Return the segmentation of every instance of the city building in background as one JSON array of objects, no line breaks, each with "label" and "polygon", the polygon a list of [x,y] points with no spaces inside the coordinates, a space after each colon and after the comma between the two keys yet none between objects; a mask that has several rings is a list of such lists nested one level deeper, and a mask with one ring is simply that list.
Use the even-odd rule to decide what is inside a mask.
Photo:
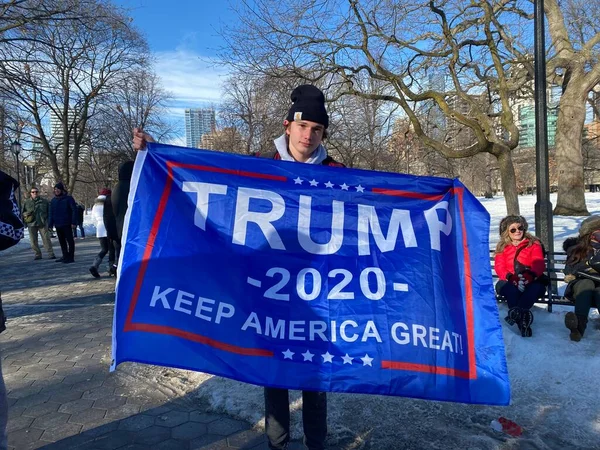
[{"label": "city building in background", "polygon": [[215,110],[212,108],[185,109],[186,147],[202,148],[202,136],[215,131],[216,127]]}]

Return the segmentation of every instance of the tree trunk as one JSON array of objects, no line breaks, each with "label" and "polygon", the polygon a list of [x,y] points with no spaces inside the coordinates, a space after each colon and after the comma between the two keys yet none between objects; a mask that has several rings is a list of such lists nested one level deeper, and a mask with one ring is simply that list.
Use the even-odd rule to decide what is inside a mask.
[{"label": "tree trunk", "polygon": [[502,151],[497,157],[501,180],[502,187],[504,194],[507,211],[507,215],[519,215],[520,211],[518,199],[518,195],[516,185],[516,179],[514,167],[510,151]]},{"label": "tree trunk", "polygon": [[585,193],[582,151],[582,132],[586,115],[584,94],[580,93],[576,81],[572,80],[560,99],[559,112],[557,120],[556,141],[556,162],[558,170],[558,193],[556,206],[553,211],[554,215],[589,216],[585,201]]}]

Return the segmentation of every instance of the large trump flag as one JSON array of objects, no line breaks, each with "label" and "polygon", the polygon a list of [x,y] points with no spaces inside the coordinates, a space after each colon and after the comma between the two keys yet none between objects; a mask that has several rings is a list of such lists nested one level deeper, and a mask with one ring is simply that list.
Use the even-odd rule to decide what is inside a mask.
[{"label": "large trump flag", "polygon": [[283,388],[393,395],[469,403],[508,404],[510,397],[505,354],[493,288],[488,250],[489,214],[458,180],[412,176],[287,162],[153,144],[137,155],[132,182],[118,280],[113,336],[113,370],[120,362],[133,361],[201,371],[260,385]]}]

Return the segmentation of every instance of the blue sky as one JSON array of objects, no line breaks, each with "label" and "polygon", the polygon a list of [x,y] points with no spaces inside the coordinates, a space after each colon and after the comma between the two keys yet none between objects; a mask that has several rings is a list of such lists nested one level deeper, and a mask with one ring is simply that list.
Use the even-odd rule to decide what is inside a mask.
[{"label": "blue sky", "polygon": [[234,21],[235,17],[227,0],[170,0],[115,0],[116,4],[127,9],[136,27],[145,35],[155,59],[154,68],[162,81],[163,87],[173,95],[174,100],[171,104],[171,119],[183,129],[184,113],[185,108],[216,105],[221,97],[221,83],[226,75],[226,69],[216,64],[217,50],[224,44],[218,33],[223,25]]}]

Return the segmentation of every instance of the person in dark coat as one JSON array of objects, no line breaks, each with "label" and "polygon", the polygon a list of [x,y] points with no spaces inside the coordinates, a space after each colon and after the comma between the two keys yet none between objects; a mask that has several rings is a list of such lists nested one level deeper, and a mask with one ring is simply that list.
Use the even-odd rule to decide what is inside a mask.
[{"label": "person in dark coat", "polygon": [[[106,235],[114,249],[115,257],[118,261],[118,256],[120,252],[121,244],[120,237],[118,232],[116,218],[113,210],[112,201],[112,193],[107,189],[103,210],[103,220],[106,231]],[[109,275],[112,276],[116,275],[116,264],[114,261],[109,268]]]},{"label": "person in dark coat", "polygon": [[134,161],[128,161],[123,163],[119,167],[119,179],[113,190],[112,199],[112,206],[115,217],[118,235],[120,240],[122,238],[124,222],[128,204],[128,198],[130,190],[130,184],[134,165]]},{"label": "person in dark coat", "polygon": [[[0,170],[0,251],[7,249],[17,244],[24,236],[24,225],[20,218],[19,210],[16,199],[15,193],[19,183],[7,174]],[[2,374],[1,364],[0,367],[0,449],[8,449],[7,438],[8,402],[6,388]],[[3,311],[1,297],[0,295],[0,333],[6,329],[6,318]]]},{"label": "person in dark coat", "polygon": [[577,342],[581,340],[587,327],[589,313],[591,308],[596,308],[600,310],[600,216],[592,215],[584,220],[580,226],[578,239],[569,238],[563,245],[563,249],[567,252],[567,258],[564,270],[565,282],[569,283],[564,296],[575,302],[575,311],[565,314],[565,326],[570,332],[570,340]]},{"label": "person in dark coat", "polygon": [[74,263],[74,257],[75,245],[73,237],[73,230],[76,226],[77,222],[77,209],[75,201],[72,196],[68,195],[64,187],[63,183],[59,182],[54,187],[54,192],[55,196],[52,200],[50,206],[50,211],[48,223],[49,228],[55,227],[62,252],[62,258],[57,259],[56,262],[70,263]]},{"label": "person in dark coat", "polygon": [[77,211],[77,227],[73,229],[73,233],[75,239],[78,237],[77,229],[78,227],[81,232],[81,239],[85,239],[85,233],[83,225],[85,212],[85,206],[81,204],[77,203],[76,205]]},{"label": "person in dark coat", "polygon": [[16,200],[15,193],[19,185],[17,181],[6,173],[0,171],[0,250],[4,250],[18,243],[24,237],[24,225],[20,218],[20,212]]}]

